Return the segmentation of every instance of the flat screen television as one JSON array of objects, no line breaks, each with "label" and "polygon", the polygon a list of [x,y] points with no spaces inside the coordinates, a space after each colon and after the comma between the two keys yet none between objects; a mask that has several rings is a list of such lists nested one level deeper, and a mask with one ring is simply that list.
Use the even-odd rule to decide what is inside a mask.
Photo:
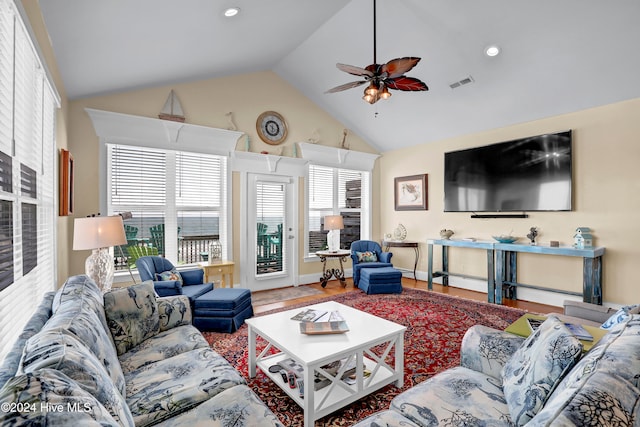
[{"label": "flat screen television", "polygon": [[571,131],[535,136],[463,150],[445,153],[444,178],[445,212],[513,212],[536,211],[570,211],[572,207],[572,138]]}]

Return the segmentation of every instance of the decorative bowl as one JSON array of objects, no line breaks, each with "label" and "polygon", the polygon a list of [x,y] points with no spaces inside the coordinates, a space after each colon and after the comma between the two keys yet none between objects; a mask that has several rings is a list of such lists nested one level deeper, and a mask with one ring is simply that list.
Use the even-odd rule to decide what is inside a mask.
[{"label": "decorative bowl", "polygon": [[500,243],[504,243],[508,244],[513,243],[519,239],[519,237],[512,236],[508,235],[502,235],[500,236],[492,236],[494,239]]}]

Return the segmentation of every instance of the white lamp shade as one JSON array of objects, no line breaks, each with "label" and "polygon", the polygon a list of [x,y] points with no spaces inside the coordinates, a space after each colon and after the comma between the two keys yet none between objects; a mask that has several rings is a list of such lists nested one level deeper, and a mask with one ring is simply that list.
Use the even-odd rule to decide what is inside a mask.
[{"label": "white lamp shade", "polygon": [[344,228],[343,217],[339,215],[333,215],[329,216],[325,216],[324,219],[324,230],[339,230]]},{"label": "white lamp shade", "polygon": [[74,231],[73,250],[81,250],[103,248],[119,245],[126,244],[127,241],[123,225],[122,217],[118,216],[108,216],[104,217],[96,216],[97,217],[76,218],[74,222]]}]

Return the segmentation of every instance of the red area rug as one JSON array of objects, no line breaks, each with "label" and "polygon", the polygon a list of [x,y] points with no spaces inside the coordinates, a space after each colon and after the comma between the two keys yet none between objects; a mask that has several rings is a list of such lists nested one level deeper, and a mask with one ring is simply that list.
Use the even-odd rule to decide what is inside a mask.
[{"label": "red area rug", "polygon": [[[388,409],[390,402],[396,395],[441,371],[459,364],[459,349],[464,334],[468,328],[477,323],[502,330],[522,315],[524,311],[507,307],[484,303],[421,290],[405,289],[402,294],[384,295],[367,295],[358,290],[336,296],[319,299],[315,302],[333,300],[405,326],[405,381],[402,389],[389,385],[366,397],[317,421],[315,426],[344,426],[351,425],[377,411]],[[213,349],[223,356],[246,377],[249,385],[279,418],[285,426],[303,426],[303,410],[265,375],[260,370],[255,378],[248,378],[247,324],[233,334],[226,334],[206,332],[205,336]],[[302,307],[306,303],[286,309]]]}]

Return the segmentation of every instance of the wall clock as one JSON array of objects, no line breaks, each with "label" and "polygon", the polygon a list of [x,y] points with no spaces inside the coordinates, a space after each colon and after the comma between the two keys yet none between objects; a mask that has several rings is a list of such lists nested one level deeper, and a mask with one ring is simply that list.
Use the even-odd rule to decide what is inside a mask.
[{"label": "wall clock", "polygon": [[261,114],[258,118],[256,123],[256,127],[259,137],[266,143],[272,145],[277,145],[283,142],[287,135],[287,126],[283,116],[276,112],[272,111],[268,111]]}]

